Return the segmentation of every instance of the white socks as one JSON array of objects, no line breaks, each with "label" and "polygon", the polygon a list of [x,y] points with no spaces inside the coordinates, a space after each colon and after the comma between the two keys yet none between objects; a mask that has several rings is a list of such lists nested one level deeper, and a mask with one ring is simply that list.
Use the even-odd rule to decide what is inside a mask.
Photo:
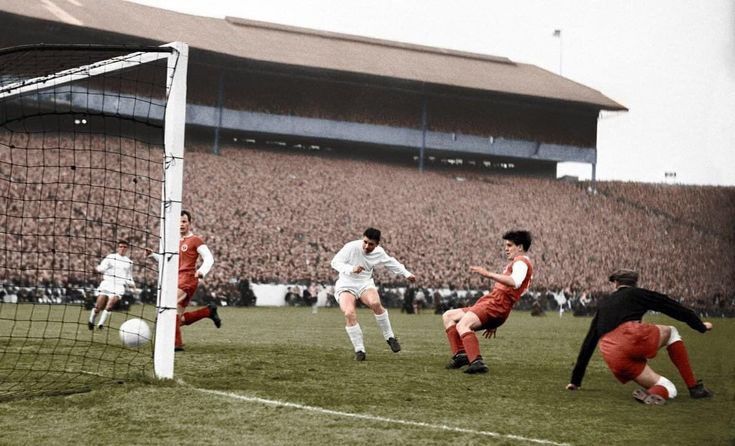
[{"label": "white socks", "polygon": [[[365,352],[362,329],[359,324],[352,326],[346,326],[345,329],[354,347],[355,352],[361,351]],[[386,341],[391,337],[395,337],[392,329],[387,310],[383,313],[375,316],[376,321]]]},{"label": "white socks", "polygon": [[670,330],[670,334],[669,339],[667,342],[667,347],[674,343],[682,340],[677,328],[673,326],[669,326]]},{"label": "white socks", "polygon": [[106,320],[107,316],[111,313],[107,310],[103,310],[98,324],[96,325],[100,326],[104,326],[104,324]]},{"label": "white socks", "polygon": [[350,339],[354,347],[355,352],[361,351],[365,353],[365,349],[363,339],[363,335],[359,324],[352,326],[346,326],[345,328]]},{"label": "white socks", "polygon": [[[104,326],[104,324],[110,312],[105,309],[101,313],[101,315],[98,323],[96,324],[99,326]],[[90,311],[89,323],[94,324],[97,314],[94,308]]]},{"label": "white socks", "polygon": [[382,314],[378,315],[376,313],[375,318],[377,323],[382,332],[383,336],[386,341],[391,337],[395,337],[392,329],[387,310]]}]

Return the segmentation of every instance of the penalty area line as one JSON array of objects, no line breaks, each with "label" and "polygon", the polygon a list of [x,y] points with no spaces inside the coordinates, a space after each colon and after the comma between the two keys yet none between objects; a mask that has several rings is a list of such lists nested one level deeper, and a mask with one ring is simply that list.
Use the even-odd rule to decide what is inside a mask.
[{"label": "penalty area line", "polygon": [[312,406],[288,402],[241,395],[235,393],[192,387],[195,390],[201,392],[238,400],[263,404],[268,405],[285,407],[324,414],[365,420],[369,421],[432,429],[511,440],[522,442],[555,446],[571,446],[567,443],[561,443],[543,439],[539,439],[509,434],[501,434],[496,432],[475,430],[445,425],[390,418],[365,414],[346,412],[333,410]]}]

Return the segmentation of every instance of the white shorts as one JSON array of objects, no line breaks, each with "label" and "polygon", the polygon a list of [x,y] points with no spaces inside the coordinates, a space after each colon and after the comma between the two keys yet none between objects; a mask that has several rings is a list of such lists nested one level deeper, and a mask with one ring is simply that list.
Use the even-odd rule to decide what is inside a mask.
[{"label": "white shorts", "polygon": [[342,293],[348,293],[354,296],[355,299],[359,299],[363,292],[370,289],[377,289],[372,278],[367,281],[355,282],[343,282],[338,280],[335,286],[335,299],[339,302],[340,297]]},{"label": "white shorts", "polygon": [[122,297],[125,292],[125,288],[123,284],[108,280],[103,280],[100,284],[96,291],[95,295],[98,296],[102,295]]}]

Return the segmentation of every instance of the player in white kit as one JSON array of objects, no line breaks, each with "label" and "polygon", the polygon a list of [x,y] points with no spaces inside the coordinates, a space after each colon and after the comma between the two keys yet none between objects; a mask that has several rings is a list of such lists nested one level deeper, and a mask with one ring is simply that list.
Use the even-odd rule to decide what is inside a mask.
[{"label": "player in white kit", "polygon": [[132,275],[132,270],[133,262],[125,255],[129,246],[128,242],[124,240],[120,240],[117,244],[117,252],[107,255],[96,268],[97,271],[103,274],[103,279],[96,291],[97,298],[95,306],[92,310],[88,322],[88,329],[93,330],[96,318],[98,313],[102,312],[97,328],[102,329],[107,318],[115,304],[118,302],[125,291],[125,286],[134,287],[135,285]]},{"label": "player in white kit", "polygon": [[394,334],[390,322],[387,310],[383,307],[372,277],[374,266],[383,265],[394,273],[403,276],[412,283],[416,281],[416,277],[394,258],[386,254],[385,250],[379,246],[381,233],[376,228],[368,228],[364,233],[362,239],[349,242],[335,255],[331,262],[332,268],[339,272],[339,277],[335,285],[335,295],[346,320],[346,330],[355,350],[355,360],[364,361],[366,357],[362,331],[357,320],[356,309],[357,298],[372,310],[384,338],[393,352],[399,352],[401,347]]}]

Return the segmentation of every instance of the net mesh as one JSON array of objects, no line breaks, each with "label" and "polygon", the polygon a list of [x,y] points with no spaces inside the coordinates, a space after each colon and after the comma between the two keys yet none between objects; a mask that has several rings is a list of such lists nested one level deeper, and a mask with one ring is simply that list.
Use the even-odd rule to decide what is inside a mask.
[{"label": "net mesh", "polygon": [[[164,114],[168,71],[166,58],[148,62],[152,49],[89,47],[31,47],[0,51],[0,399],[82,391],[99,383],[151,375],[153,341],[135,349],[122,346],[118,327],[129,318],[142,318],[152,329],[155,322],[158,275],[156,262],[147,260],[145,249],[158,250],[164,159]],[[125,255],[131,260],[134,285],[115,290],[122,296],[101,329],[88,326],[103,275],[96,269],[105,257],[116,251],[118,240],[127,240],[129,247]],[[111,278],[119,285],[125,280],[120,276]]]}]

